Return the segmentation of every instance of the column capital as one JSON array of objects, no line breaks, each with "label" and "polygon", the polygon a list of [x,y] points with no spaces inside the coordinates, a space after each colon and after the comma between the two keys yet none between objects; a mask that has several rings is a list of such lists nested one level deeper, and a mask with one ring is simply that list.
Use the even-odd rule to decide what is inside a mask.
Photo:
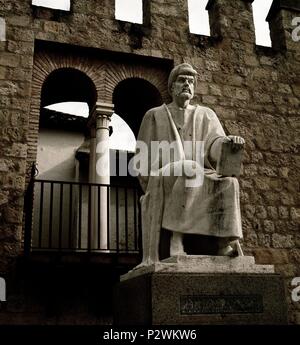
[{"label": "column capital", "polygon": [[96,117],[101,116],[111,117],[114,111],[114,104],[108,103],[103,103],[97,102],[95,106],[95,109]]},{"label": "column capital", "polygon": [[108,119],[109,122],[114,111],[114,104],[109,103],[105,103],[97,102],[91,112],[88,120],[87,127],[90,128],[95,127],[97,126],[96,121],[97,123],[97,119],[104,118]]}]

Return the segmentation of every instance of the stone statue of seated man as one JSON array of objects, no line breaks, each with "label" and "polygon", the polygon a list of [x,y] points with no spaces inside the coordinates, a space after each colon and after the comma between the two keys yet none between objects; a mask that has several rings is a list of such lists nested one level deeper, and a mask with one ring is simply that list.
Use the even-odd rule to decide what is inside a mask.
[{"label": "stone statue of seated man", "polygon": [[[218,255],[242,255],[238,240],[242,238],[242,231],[239,198],[239,187],[237,179],[230,174],[223,176],[216,169],[221,159],[222,153],[241,153],[245,140],[238,136],[226,136],[224,131],[214,111],[206,107],[189,104],[193,97],[197,79],[197,73],[190,64],[184,63],[177,66],[171,71],[168,82],[168,88],[172,98],[172,102],[149,110],[144,116],[140,129],[137,142],[144,142],[148,148],[147,166],[146,173],[137,173],[142,188],[145,194],[141,197],[143,245],[143,260],[140,266],[149,265],[159,260],[159,245],[161,228],[171,232],[170,249],[170,256],[185,255],[183,244],[183,238],[185,234],[195,234],[213,236],[218,239]],[[153,150],[152,143],[170,143],[173,149],[166,160],[161,150]],[[137,149],[135,158],[141,160],[141,152]],[[225,145],[229,150],[224,150]],[[237,170],[233,165],[232,170]],[[181,168],[182,174],[178,173]]]}]

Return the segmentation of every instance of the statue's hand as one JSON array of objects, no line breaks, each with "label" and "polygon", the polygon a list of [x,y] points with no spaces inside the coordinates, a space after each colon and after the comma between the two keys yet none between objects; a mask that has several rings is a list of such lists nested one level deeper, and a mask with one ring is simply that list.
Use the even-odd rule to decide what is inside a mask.
[{"label": "statue's hand", "polygon": [[226,137],[225,137],[223,141],[224,142],[231,142],[232,150],[234,151],[238,151],[242,149],[245,143],[245,141],[242,137],[230,135]]}]

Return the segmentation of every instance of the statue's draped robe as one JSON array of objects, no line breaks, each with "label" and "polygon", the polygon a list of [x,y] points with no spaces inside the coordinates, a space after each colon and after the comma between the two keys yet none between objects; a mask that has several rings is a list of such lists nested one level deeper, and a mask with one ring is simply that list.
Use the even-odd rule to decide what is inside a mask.
[{"label": "statue's draped robe", "polygon": [[[159,240],[159,235],[161,228],[182,233],[207,235],[221,237],[231,237],[242,238],[242,232],[239,201],[239,187],[237,179],[232,177],[221,177],[217,175],[209,156],[210,148],[216,139],[226,135],[215,113],[209,108],[197,106],[185,123],[181,128],[177,125],[174,117],[167,109],[166,104],[148,111],[144,116],[137,139],[146,143],[148,147],[148,172],[151,168],[151,141],[167,141],[171,143],[176,141],[179,148],[183,141],[204,141],[204,180],[202,185],[198,187],[186,187],[186,176],[161,176],[162,168],[158,171],[160,176],[138,176],[141,185],[145,193],[141,198],[143,235],[143,244],[144,254],[144,260],[151,256],[153,260],[158,260],[157,248]],[[192,152],[185,152],[185,157],[180,159],[193,160]],[[152,157],[152,163],[158,159],[161,161],[161,157]]]}]

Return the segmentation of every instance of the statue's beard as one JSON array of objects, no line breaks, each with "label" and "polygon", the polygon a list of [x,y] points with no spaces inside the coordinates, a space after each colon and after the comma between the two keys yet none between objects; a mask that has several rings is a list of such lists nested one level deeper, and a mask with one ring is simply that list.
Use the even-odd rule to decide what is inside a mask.
[{"label": "statue's beard", "polygon": [[179,90],[174,92],[174,97],[183,97],[187,99],[191,99],[193,96],[191,91],[189,90]]}]

